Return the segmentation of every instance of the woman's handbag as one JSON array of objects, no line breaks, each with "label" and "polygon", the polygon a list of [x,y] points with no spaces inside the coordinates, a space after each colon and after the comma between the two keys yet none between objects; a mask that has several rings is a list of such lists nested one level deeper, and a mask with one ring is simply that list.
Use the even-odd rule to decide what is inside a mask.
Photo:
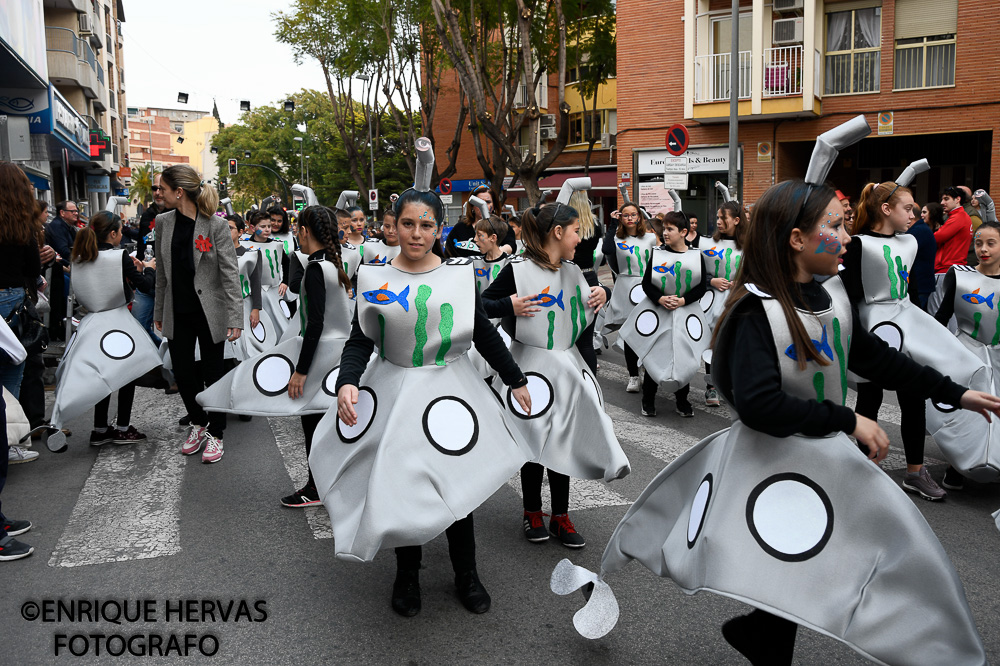
[{"label": "woman's handbag", "polygon": [[[49,342],[48,332],[38,314],[34,305],[29,299],[25,299],[5,320],[11,328],[29,355],[41,353],[47,349]],[[17,324],[13,326],[12,321],[16,316]]]}]

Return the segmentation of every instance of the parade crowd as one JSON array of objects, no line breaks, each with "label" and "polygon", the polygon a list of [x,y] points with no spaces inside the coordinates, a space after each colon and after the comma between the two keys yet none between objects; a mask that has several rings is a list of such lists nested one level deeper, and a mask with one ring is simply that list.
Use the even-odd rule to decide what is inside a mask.
[{"label": "parade crowd", "polygon": [[[567,183],[556,198],[507,217],[498,215],[502,194],[480,187],[442,244],[445,208],[429,183],[430,143],[420,139],[416,180],[371,229],[351,192],[332,206],[310,205],[291,215],[279,205],[242,214],[220,212],[218,194],[187,165],[171,166],[154,177],[154,200],[134,231],[112,212],[96,213],[79,229],[75,202],[60,203],[51,222],[18,167],[0,162],[0,311],[9,326],[0,331],[0,375],[7,406],[54,453],[89,437],[65,430],[72,419],[94,412],[89,446],[142,445],[148,440],[132,408],[136,387],[156,375],[184,400],[186,436],[175,446],[209,465],[224,460],[227,417],[300,417],[310,474],[280,503],[291,509],[324,504],[331,518],[337,559],[368,563],[380,550],[394,548],[398,572],[389,598],[394,611],[409,618],[421,611],[421,545],[445,533],[459,601],[472,613],[488,612],[492,600],[478,572],[473,512],[510,478],[520,473],[525,539],[580,549],[587,541],[570,516],[570,478],[615,482],[631,471],[597,381],[598,356],[613,342],[623,350],[629,377],[623,391],[640,394],[636,411],[655,418],[657,392],[672,393],[675,413],[693,418],[689,383],[704,371],[707,406],[729,405],[734,425],[698,443],[659,473],[624,516],[605,551],[599,576],[563,560],[553,573],[552,590],[563,595],[584,587],[589,601],[574,621],[583,636],[599,637],[615,626],[617,603],[606,578],[634,559],[689,592],[707,590],[749,603],[755,610],[725,623],[722,636],[753,664],[791,664],[798,625],[835,637],[870,659],[890,663],[985,663],[985,652],[958,576],[933,532],[905,492],[936,502],[969,483],[992,483],[1000,479],[998,372],[1000,368],[1000,225],[987,192],[947,186],[937,202],[915,202],[910,171],[894,181],[866,184],[854,201],[828,180],[830,155],[815,156],[805,179],[774,184],[751,206],[729,199],[716,212],[713,235],[704,237],[678,197],[671,212],[651,214],[626,197],[609,228],[594,216],[584,183]],[[54,338],[76,316],[59,368],[51,410],[46,417],[42,359],[31,322],[40,297],[49,303]],[[901,490],[879,467],[890,441],[876,421],[885,390],[897,392],[906,465]],[[0,515],[0,561],[27,557],[34,548],[20,540],[32,524]],[[933,479],[924,464],[925,435],[932,435],[950,465],[941,480]],[[11,465],[38,458],[30,437],[9,441],[0,492]],[[613,285],[597,279],[604,262],[612,268]],[[542,486],[547,476],[552,503],[543,507]],[[78,309],[62,312],[70,288]],[[847,407],[849,387],[858,391],[856,408]],[[864,136],[856,118],[843,131]],[[4,494],[2,507],[27,508]]]}]

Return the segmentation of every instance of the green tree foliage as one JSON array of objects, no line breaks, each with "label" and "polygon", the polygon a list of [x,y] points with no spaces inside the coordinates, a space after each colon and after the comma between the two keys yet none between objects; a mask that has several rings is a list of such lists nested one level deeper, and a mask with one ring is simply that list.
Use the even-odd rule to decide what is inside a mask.
[{"label": "green tree foliage", "polygon": [[[614,9],[610,0],[595,0],[588,3],[582,13],[593,12],[590,16],[583,16],[573,23],[570,32],[570,40],[574,47],[571,51],[571,55],[580,73],[578,87],[581,96],[585,102],[589,98],[592,106],[591,115],[597,116],[598,90],[605,85],[610,77],[616,76],[617,62],[616,23]],[[596,130],[590,136],[585,166],[585,174],[589,175],[591,158],[595,143],[601,138]]]},{"label": "green tree foliage", "polygon": [[131,186],[129,190],[134,203],[139,204],[148,205],[152,198],[152,183],[153,169],[152,165],[147,163],[136,167],[132,167],[131,172]]}]

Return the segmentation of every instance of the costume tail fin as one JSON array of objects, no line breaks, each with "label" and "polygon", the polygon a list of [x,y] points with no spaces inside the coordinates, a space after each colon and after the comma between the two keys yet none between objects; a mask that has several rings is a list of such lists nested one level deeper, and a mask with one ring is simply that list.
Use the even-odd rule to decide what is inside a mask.
[{"label": "costume tail fin", "polygon": [[405,312],[408,312],[409,306],[407,300],[410,288],[408,284],[398,296],[398,301],[403,308]]},{"label": "costume tail fin", "polygon": [[986,303],[990,309],[994,309],[994,307],[993,300],[996,294],[994,291],[986,300]]},{"label": "costume tail fin", "polygon": [[586,569],[572,564],[568,559],[563,559],[556,566],[550,578],[550,590],[559,595],[564,596],[585,587],[585,595],[590,592],[587,604],[574,615],[574,626],[583,637],[591,639],[601,638],[611,631],[618,621],[619,609],[614,593],[601,577]]},{"label": "costume tail fin", "polygon": [[555,302],[559,307],[561,310],[565,311],[565,309],[563,301],[563,293],[565,293],[561,290],[557,296]]}]

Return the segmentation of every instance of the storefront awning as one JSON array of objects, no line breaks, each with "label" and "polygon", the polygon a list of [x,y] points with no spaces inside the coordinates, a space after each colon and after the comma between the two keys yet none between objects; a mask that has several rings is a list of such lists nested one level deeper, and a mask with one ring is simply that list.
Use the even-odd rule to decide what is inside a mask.
[{"label": "storefront awning", "polygon": [[[600,190],[611,192],[616,191],[617,171],[612,169],[606,170],[591,170],[589,177],[592,181],[591,191]],[[542,178],[538,183],[541,190],[559,189],[568,178],[584,177],[584,170],[576,170],[556,173]],[[524,189],[518,183],[517,187],[509,188],[507,192],[513,194],[523,193]]]},{"label": "storefront awning", "polygon": [[35,189],[42,191],[50,190],[50,184],[49,180],[45,178],[26,171],[25,173]]}]

